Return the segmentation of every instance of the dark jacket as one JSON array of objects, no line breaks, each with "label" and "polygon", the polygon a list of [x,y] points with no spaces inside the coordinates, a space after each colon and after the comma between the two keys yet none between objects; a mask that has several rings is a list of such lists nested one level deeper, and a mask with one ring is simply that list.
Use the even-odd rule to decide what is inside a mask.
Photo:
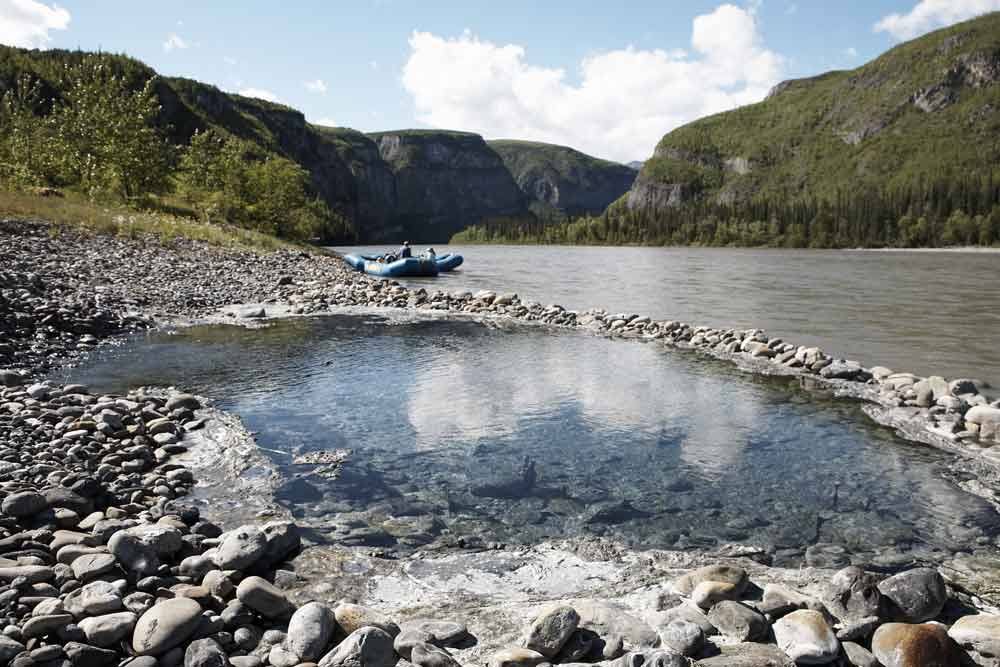
[{"label": "dark jacket", "polygon": [[408,246],[401,246],[397,254],[401,258],[408,258],[412,256],[411,252],[411,248]]}]

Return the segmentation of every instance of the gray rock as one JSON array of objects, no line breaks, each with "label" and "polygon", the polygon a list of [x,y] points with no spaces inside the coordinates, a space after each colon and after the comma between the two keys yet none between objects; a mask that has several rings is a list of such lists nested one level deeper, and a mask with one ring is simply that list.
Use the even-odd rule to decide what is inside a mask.
[{"label": "gray rock", "polygon": [[262,667],[264,662],[257,656],[250,655],[248,656],[231,656],[229,660],[232,667]]},{"label": "gray rock", "polygon": [[266,618],[279,618],[288,614],[291,610],[291,604],[282,591],[259,576],[251,576],[243,580],[237,588],[237,598],[249,607]]},{"label": "gray rock", "polygon": [[171,412],[178,409],[199,410],[202,406],[200,400],[196,397],[189,394],[179,393],[172,396],[167,401],[165,406],[167,411]]},{"label": "gray rock", "polygon": [[267,540],[261,529],[253,525],[245,525],[224,534],[214,556],[215,563],[221,570],[246,570],[256,563],[264,554],[267,548]]},{"label": "gray rock", "polygon": [[841,651],[839,642],[821,612],[804,609],[791,612],[774,623],[773,628],[776,644],[798,664],[826,664],[835,660]]},{"label": "gray rock", "polygon": [[131,633],[138,619],[134,613],[126,611],[85,618],[77,623],[87,638],[88,643],[101,647],[109,647],[115,645]]},{"label": "gray rock", "polygon": [[71,567],[76,578],[82,581],[88,581],[104,574],[114,569],[117,563],[115,556],[111,554],[103,553],[81,555],[73,561]]},{"label": "gray rock", "polygon": [[402,631],[414,630],[427,634],[433,638],[428,642],[440,646],[450,646],[468,637],[468,630],[466,625],[455,621],[428,619],[414,619],[404,623],[400,626]]},{"label": "gray rock", "polygon": [[99,615],[116,612],[123,609],[123,603],[118,588],[110,582],[99,580],[88,583],[80,588],[69,593],[64,600],[65,610],[78,618],[95,615]]},{"label": "gray rock", "polygon": [[62,648],[73,667],[112,667],[118,664],[119,656],[117,652],[112,650],[99,648],[78,642],[67,642]]},{"label": "gray rock", "polygon": [[139,575],[147,575],[155,573],[159,566],[161,557],[172,555],[181,549],[183,543],[181,534],[176,528],[161,524],[149,524],[116,531],[108,543],[109,550],[123,566]]},{"label": "gray rock", "polygon": [[571,603],[580,617],[579,627],[591,630],[607,641],[612,637],[622,637],[629,646],[637,649],[652,648],[659,644],[659,637],[655,630],[644,621],[630,613],[623,607],[607,602],[592,600],[575,600]]},{"label": "gray rock", "polygon": [[21,643],[3,634],[0,634],[0,664],[6,665],[16,656],[26,650],[26,647]]},{"label": "gray rock", "polygon": [[273,667],[293,667],[302,661],[298,655],[279,644],[271,647],[268,653],[268,663]]},{"label": "gray rock", "polygon": [[314,661],[321,657],[329,644],[336,626],[336,619],[333,611],[325,605],[318,602],[310,602],[297,609],[289,621],[286,642],[286,647],[305,661]]},{"label": "gray rock", "polygon": [[708,613],[708,619],[720,632],[728,638],[741,642],[756,641],[766,636],[768,631],[768,624],[764,616],[754,609],[735,601],[722,601],[714,606]]},{"label": "gray rock", "polygon": [[882,616],[883,602],[877,578],[855,566],[849,566],[837,572],[828,584],[823,602],[834,616],[842,621],[852,618],[860,618],[872,616]]},{"label": "gray rock", "polygon": [[413,647],[418,644],[423,643],[433,643],[434,637],[430,634],[417,629],[409,628],[411,629],[401,629],[400,633],[394,638],[393,644],[395,652],[405,659],[409,661]]},{"label": "gray rock", "polygon": [[696,570],[681,576],[673,582],[672,587],[677,594],[690,596],[699,584],[706,581],[719,582],[733,584],[741,594],[747,585],[748,579],[746,571],[742,568],[726,565],[710,565]]},{"label": "gray rock", "polygon": [[213,639],[206,638],[191,642],[187,647],[184,653],[183,663],[184,667],[229,667],[230,665],[228,657],[220,645]]},{"label": "gray rock", "polygon": [[853,642],[842,642],[843,651],[848,663],[852,667],[879,667],[879,661],[867,649]]},{"label": "gray rock", "polygon": [[43,495],[34,491],[23,491],[8,495],[0,505],[0,508],[4,514],[18,518],[30,517],[38,514],[48,508],[48,502]]},{"label": "gray rock", "polygon": [[679,654],[690,657],[696,655],[701,649],[705,641],[705,634],[699,625],[679,618],[659,629],[659,634],[662,643],[666,648]]},{"label": "gray rock", "polygon": [[776,646],[756,643],[741,643],[720,646],[718,655],[697,661],[694,667],[795,667],[795,663]]},{"label": "gray rock", "polygon": [[541,611],[528,629],[524,641],[524,646],[549,658],[554,657],[559,651],[573,632],[577,629],[580,619],[579,615],[572,607],[565,605],[553,605]]},{"label": "gray rock", "polygon": [[410,662],[419,667],[462,667],[446,650],[427,643],[417,643],[412,647]]},{"label": "gray rock", "polygon": [[813,609],[818,611],[822,609],[822,603],[816,599],[793,590],[779,584],[770,583],[765,585],[761,604],[757,605],[758,610],[774,619],[778,618],[792,611],[800,609]]},{"label": "gray rock", "polygon": [[333,650],[325,655],[319,662],[319,667],[392,667],[397,661],[393,648],[392,637],[383,630],[372,627],[364,627],[353,632]]},{"label": "gray rock", "polygon": [[264,308],[260,307],[261,308],[247,308],[239,311],[239,317],[247,319],[260,319],[266,317],[266,312]]},{"label": "gray rock", "polygon": [[942,610],[947,600],[947,590],[944,580],[937,570],[929,568],[918,568],[900,573],[882,581],[878,586],[879,591],[891,603],[894,616],[901,620],[913,623],[918,623],[935,618]]},{"label": "gray rock", "polygon": [[53,633],[72,623],[74,619],[70,614],[53,614],[33,617],[22,625],[22,634],[25,639],[45,636]]},{"label": "gray rock", "polygon": [[140,655],[160,655],[188,640],[203,618],[201,606],[195,601],[189,598],[175,598],[157,604],[139,618],[134,631],[132,645],[135,652]]}]

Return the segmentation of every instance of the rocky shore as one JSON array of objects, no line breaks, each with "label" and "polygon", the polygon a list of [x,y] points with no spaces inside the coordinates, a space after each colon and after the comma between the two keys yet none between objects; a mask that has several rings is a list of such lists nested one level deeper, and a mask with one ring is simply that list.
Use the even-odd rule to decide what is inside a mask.
[{"label": "rocky shore", "polygon": [[[891,572],[854,565],[835,572],[810,568],[793,572],[730,556],[647,554],[549,552],[542,546],[514,554],[479,553],[425,560],[416,554],[404,564],[347,568],[355,555],[345,549],[338,567],[305,549],[300,529],[285,519],[229,525],[204,518],[188,499],[197,482],[191,469],[178,461],[212,415],[195,396],[138,389],[124,396],[93,395],[85,386],[46,383],[42,374],[107,340],[160,323],[218,317],[222,307],[243,304],[228,316],[250,320],[277,314],[315,314],[349,306],[418,308],[588,329],[609,336],[644,339],[704,351],[758,371],[797,374],[831,385],[880,409],[871,416],[992,465],[996,463],[990,444],[1000,441],[1000,404],[985,397],[986,386],[973,379],[923,378],[840,359],[751,330],[723,330],[596,310],[580,313],[491,292],[451,294],[412,290],[355,273],[334,256],[291,251],[262,255],[181,241],[169,245],[62,231],[57,237],[46,224],[2,220],[0,231],[0,411],[0,665],[186,667],[262,666],[385,667],[404,661],[423,667],[484,663],[497,667],[595,663],[616,667],[821,664],[906,666],[1000,664],[1000,617],[985,599],[932,567]],[[493,587],[521,581],[526,594],[521,603],[503,605],[503,614],[485,604],[487,572],[501,572]],[[614,581],[616,586],[584,588],[564,571],[549,587],[535,574],[576,567],[584,581]],[[357,605],[368,598],[384,600],[388,591],[402,602],[381,607]],[[427,607],[434,590],[447,591],[449,602]],[[339,576],[321,582],[318,573],[335,568]],[[548,570],[538,564],[557,553]]]}]

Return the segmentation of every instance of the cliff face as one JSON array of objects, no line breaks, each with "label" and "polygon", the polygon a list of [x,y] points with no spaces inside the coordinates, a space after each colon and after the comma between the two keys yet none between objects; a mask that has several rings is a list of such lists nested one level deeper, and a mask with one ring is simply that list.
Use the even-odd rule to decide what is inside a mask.
[{"label": "cliff face", "polygon": [[378,147],[379,155],[392,171],[395,183],[396,203],[390,230],[415,242],[443,242],[465,227],[490,218],[527,215],[525,199],[499,157],[478,134],[427,130],[405,130],[368,135]]},{"label": "cliff face", "polygon": [[695,200],[734,203],[762,197],[775,201],[791,201],[802,197],[833,198],[839,193],[870,189],[902,188],[946,174],[990,174],[1000,159],[1000,13],[995,12],[898,46],[862,67],[778,84],[763,102],[695,121],[664,136],[624,200],[631,209],[661,210]]},{"label": "cliff face", "polygon": [[504,140],[489,142],[489,146],[498,153],[524,195],[530,201],[537,202],[558,214],[567,215],[598,214],[629,189],[636,177],[636,171],[628,166],[595,158],[568,147],[527,141]]}]

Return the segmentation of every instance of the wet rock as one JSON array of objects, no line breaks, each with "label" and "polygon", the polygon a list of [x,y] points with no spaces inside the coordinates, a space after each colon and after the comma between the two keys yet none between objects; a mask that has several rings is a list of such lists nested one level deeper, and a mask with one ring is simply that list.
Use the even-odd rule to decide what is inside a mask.
[{"label": "wet rock", "polygon": [[896,618],[912,623],[917,623],[934,618],[940,613],[947,599],[947,589],[943,579],[937,570],[929,568],[917,568],[893,576],[881,582],[878,586],[879,591],[891,604],[891,610]]},{"label": "wet rock", "polygon": [[289,622],[286,641],[287,647],[304,661],[313,661],[319,659],[329,644],[336,626],[336,619],[333,611],[327,606],[317,602],[310,602],[297,609]]},{"label": "wet rock", "polygon": [[392,638],[389,634],[380,629],[372,627],[363,627],[353,632],[334,649],[323,657],[318,663],[319,667],[392,667],[396,662]]},{"label": "wet rock", "polygon": [[160,655],[181,644],[190,637],[201,621],[201,606],[194,600],[187,598],[177,598],[158,603],[139,618],[134,629],[132,645],[134,651],[140,655]]},{"label": "wet rock", "polygon": [[766,619],[757,611],[743,604],[733,601],[724,601],[715,605],[708,613],[708,619],[720,632],[728,638],[741,642],[756,641],[765,637],[768,632],[768,624]]},{"label": "wet rock", "polygon": [[804,609],[791,612],[774,623],[773,628],[776,643],[785,653],[799,664],[828,664],[838,657],[840,650],[839,642],[822,614],[817,611]]},{"label": "wet rock", "polygon": [[958,648],[948,635],[945,627],[934,623],[927,623],[914,625],[901,623],[887,623],[876,630],[872,640],[872,653],[884,667],[958,667],[961,658]]},{"label": "wet rock", "polygon": [[557,654],[573,632],[577,629],[580,619],[579,615],[572,607],[565,605],[555,605],[543,610],[536,618],[528,629],[524,642],[524,646],[537,652],[548,658],[552,658]]}]

